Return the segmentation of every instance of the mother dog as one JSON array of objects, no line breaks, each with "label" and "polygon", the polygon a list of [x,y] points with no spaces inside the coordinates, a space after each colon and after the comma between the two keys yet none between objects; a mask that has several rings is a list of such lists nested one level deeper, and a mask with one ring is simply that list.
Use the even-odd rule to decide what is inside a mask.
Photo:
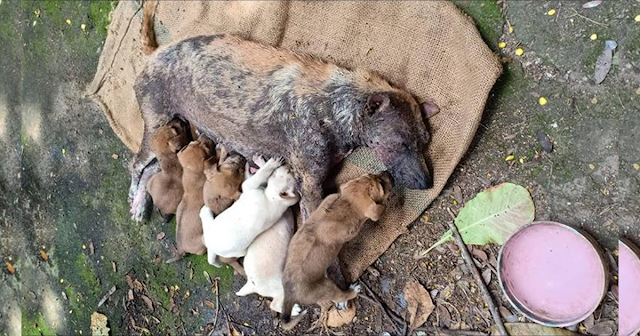
[{"label": "mother dog", "polygon": [[[319,205],[323,196],[322,185],[331,168],[358,146],[369,146],[390,171],[396,181],[409,188],[424,189],[432,185],[423,153],[429,137],[425,123],[427,115],[437,112],[437,107],[429,102],[419,105],[410,93],[392,86],[376,74],[363,70],[349,70],[313,57],[244,40],[234,36],[221,34],[188,38],[162,47],[151,56],[135,84],[135,91],[145,125],[141,148],[134,160],[130,193],[133,218],[141,221],[145,209],[146,181],[157,169],[149,141],[154,131],[176,117],[185,118],[202,133],[245,157],[251,157],[255,154],[284,157],[293,169],[301,196],[301,210],[304,220]],[[143,27],[143,43],[146,51],[154,41],[150,11],[145,8]]]}]

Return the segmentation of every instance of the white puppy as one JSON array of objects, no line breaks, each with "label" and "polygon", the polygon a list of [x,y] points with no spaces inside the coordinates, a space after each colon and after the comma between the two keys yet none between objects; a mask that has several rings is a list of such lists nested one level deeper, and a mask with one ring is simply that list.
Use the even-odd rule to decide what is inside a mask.
[{"label": "white puppy", "polygon": [[[208,252],[208,262],[212,265],[220,267],[216,259],[218,255],[227,258],[238,258],[246,255],[247,249],[257,236],[269,228],[280,219],[288,208],[299,201],[299,197],[295,191],[295,180],[288,166],[282,166],[282,159],[271,158],[255,174],[242,183],[242,195],[233,205],[214,218],[209,208],[203,207],[200,212],[203,228],[203,240]],[[258,157],[253,160],[257,162],[264,161]]]},{"label": "white puppy", "polygon": [[262,296],[274,298],[269,308],[281,314],[284,297],[284,288],[282,282],[284,268],[289,242],[294,232],[294,218],[291,210],[289,208],[284,214],[272,227],[259,235],[251,244],[248,249],[243,261],[244,268],[247,278],[247,283],[235,294],[239,296],[245,296],[252,293],[256,293]]}]

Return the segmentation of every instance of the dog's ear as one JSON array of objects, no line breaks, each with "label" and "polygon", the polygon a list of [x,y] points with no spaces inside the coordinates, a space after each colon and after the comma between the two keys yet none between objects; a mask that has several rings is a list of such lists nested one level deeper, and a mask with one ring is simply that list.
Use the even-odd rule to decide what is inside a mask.
[{"label": "dog's ear", "polygon": [[210,174],[215,172],[219,172],[219,166],[214,156],[212,156],[204,161],[204,171],[205,175]]},{"label": "dog's ear", "polygon": [[420,108],[422,116],[425,121],[430,118],[437,114],[440,110],[438,106],[430,101],[426,101],[420,104]]},{"label": "dog's ear", "polygon": [[298,194],[292,189],[287,189],[289,190],[282,190],[279,195],[280,195],[281,198],[285,200],[298,200],[299,198]]},{"label": "dog's ear", "polygon": [[370,219],[374,221],[378,221],[379,220],[386,209],[386,205],[377,204],[374,202],[368,206],[364,213],[365,216]]},{"label": "dog's ear", "polygon": [[379,93],[374,93],[369,96],[367,100],[366,108],[366,112],[368,115],[372,115],[379,111],[384,109],[388,106],[390,102],[390,96],[386,93],[383,92]]},{"label": "dog's ear", "polygon": [[221,144],[217,144],[215,148],[216,154],[216,155],[218,158],[218,164],[221,165],[223,164],[228,155],[228,153],[225,147]]},{"label": "dog's ear", "polygon": [[[182,136],[175,136],[170,139],[169,138],[168,144],[169,148],[175,153],[179,152],[184,147],[184,142]],[[174,130],[173,126],[171,129]]]}]

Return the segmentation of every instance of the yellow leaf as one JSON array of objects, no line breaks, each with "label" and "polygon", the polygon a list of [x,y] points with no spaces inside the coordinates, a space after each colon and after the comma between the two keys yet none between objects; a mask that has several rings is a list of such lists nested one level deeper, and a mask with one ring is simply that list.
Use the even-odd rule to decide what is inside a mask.
[{"label": "yellow leaf", "polygon": [[511,161],[515,159],[515,156],[513,155],[508,155],[505,159],[505,161]]},{"label": "yellow leaf", "polygon": [[556,14],[556,10],[555,9],[551,9],[547,12],[547,16],[548,15],[552,16]]},{"label": "yellow leaf", "polygon": [[542,106],[546,105],[548,101],[547,100],[545,97],[540,97],[539,100],[539,104]]},{"label": "yellow leaf", "polygon": [[506,46],[507,45],[506,42],[499,42],[498,47],[502,49],[504,49]]},{"label": "yellow leaf", "polygon": [[48,261],[48,257],[47,253],[43,250],[41,250],[40,253],[41,257],[44,261]]},{"label": "yellow leaf", "polygon": [[593,104],[597,104],[598,103],[598,99],[595,97],[591,99],[591,103]]},{"label": "yellow leaf", "polygon": [[69,19],[65,19],[67,20],[65,22],[69,25],[73,24],[71,23],[73,22]]},{"label": "yellow leaf", "polygon": [[13,265],[9,262],[6,262],[6,266],[9,273],[11,274],[15,274],[15,269]]},{"label": "yellow leaf", "polygon": [[64,279],[60,279],[60,281],[59,281],[61,284],[64,283]]},{"label": "yellow leaf", "polygon": [[594,170],[596,167],[596,165],[594,164],[589,164],[588,167],[592,170]]},{"label": "yellow leaf", "polygon": [[594,35],[593,33],[590,37],[591,40],[596,40],[598,37],[598,35],[594,33]]},{"label": "yellow leaf", "polygon": [[633,19],[637,22],[640,22],[640,14],[638,15]]},{"label": "yellow leaf", "polygon": [[215,309],[215,306],[211,301],[205,300],[204,303],[206,306],[212,309]]},{"label": "yellow leaf", "polygon": [[520,163],[523,164],[525,159],[524,157],[521,157],[519,160]]},{"label": "yellow leaf", "polygon": [[636,163],[635,164],[634,162],[633,167],[635,170],[640,170],[640,164]]},{"label": "yellow leaf", "polygon": [[63,147],[61,151],[63,155],[67,152],[66,151]]},{"label": "yellow leaf", "polygon": [[513,33],[514,31],[514,27],[510,25],[509,26],[508,31],[509,33]]},{"label": "yellow leaf", "polygon": [[635,93],[639,95],[640,95],[640,87],[636,89]]},{"label": "yellow leaf", "polygon": [[84,31],[86,31],[86,24],[82,23],[84,24],[81,24],[80,28]]},{"label": "yellow leaf", "polygon": [[517,48],[515,52],[516,55],[518,56],[522,56],[524,54],[524,50],[521,48]]},{"label": "yellow leaf", "polygon": [[82,246],[82,249],[86,249],[86,245],[84,243]]}]

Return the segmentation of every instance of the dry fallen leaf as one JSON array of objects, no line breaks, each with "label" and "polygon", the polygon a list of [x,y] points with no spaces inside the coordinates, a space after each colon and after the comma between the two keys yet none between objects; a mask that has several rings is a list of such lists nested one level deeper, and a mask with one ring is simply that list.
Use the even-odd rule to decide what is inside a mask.
[{"label": "dry fallen leaf", "polygon": [[111,156],[114,160],[119,158],[119,155],[115,153],[113,154],[111,155],[113,156]]},{"label": "dry fallen leaf", "polygon": [[[533,323],[505,323],[504,325],[506,329],[510,336],[527,336],[534,335],[557,336],[573,336],[578,334],[565,329],[548,327]],[[500,335],[495,325],[491,327],[491,335]]]},{"label": "dry fallen leaf", "polygon": [[613,321],[605,321],[596,324],[590,328],[587,329],[587,332],[592,335],[601,336],[609,336],[613,335],[616,328],[616,323]]},{"label": "dry fallen leaf", "polygon": [[419,283],[415,280],[408,281],[404,288],[404,297],[407,302],[407,312],[409,313],[410,331],[424,324],[431,313],[433,312],[434,308],[431,298],[427,290]]},{"label": "dry fallen leaf", "polygon": [[128,283],[129,288],[134,288],[133,280],[132,279],[130,275],[128,273],[125,277],[127,285]]},{"label": "dry fallen leaf", "polygon": [[90,239],[89,243],[89,247],[90,255],[93,255],[95,251],[94,246],[92,241]]},{"label": "dry fallen leaf", "polygon": [[210,276],[207,271],[203,271],[203,273],[205,277],[210,284],[213,284],[213,282]]},{"label": "dry fallen leaf", "polygon": [[215,309],[215,307],[214,303],[210,302],[212,301],[205,300],[204,303],[206,306],[212,309]]},{"label": "dry fallen leaf", "polygon": [[129,289],[127,295],[128,301],[132,301],[134,298],[133,290],[131,289]]},{"label": "dry fallen leaf", "polygon": [[438,315],[440,322],[440,326],[448,328],[450,328],[452,323],[451,318],[450,312],[448,310],[444,305],[438,305]]},{"label": "dry fallen leaf", "polygon": [[596,61],[595,71],[594,78],[596,84],[599,84],[603,82],[610,70],[612,64],[613,58],[613,53],[617,46],[617,42],[608,40],[605,43],[605,47],[601,54],[598,57]]},{"label": "dry fallen leaf", "polygon": [[47,254],[44,250],[41,250],[40,253],[41,258],[46,262],[49,258]]},{"label": "dry fallen leaf", "polygon": [[596,7],[602,3],[602,0],[593,0],[595,1],[590,1],[586,3],[583,4],[582,7],[583,8],[587,9]]},{"label": "dry fallen leaf", "polygon": [[153,303],[151,299],[145,295],[141,295],[141,297],[146,304],[149,309],[152,313],[154,310]]},{"label": "dry fallen leaf", "polygon": [[114,273],[117,273],[117,267],[115,262],[113,261],[111,261],[112,268]]},{"label": "dry fallen leaf", "polygon": [[194,275],[194,271],[193,268],[190,268],[189,273],[189,280],[192,280]]},{"label": "dry fallen leaf", "polygon": [[157,234],[157,240],[160,240],[164,238],[165,237],[165,233],[163,232],[161,232]]},{"label": "dry fallen leaf", "polygon": [[9,262],[6,262],[6,266],[9,273],[11,274],[15,274],[15,269],[13,265]]},{"label": "dry fallen leaf", "polygon": [[483,280],[487,286],[490,283],[491,279],[491,269],[486,269],[486,270],[482,272],[482,276]]},{"label": "dry fallen leaf", "polygon": [[107,327],[107,323],[108,321],[106,316],[98,312],[94,312],[91,316],[91,321],[90,328],[93,336],[108,336],[109,334],[110,328]]},{"label": "dry fallen leaf", "polygon": [[333,328],[337,328],[350,323],[356,315],[356,309],[355,305],[350,301],[346,310],[338,310],[333,304],[328,311],[327,316],[327,326]]},{"label": "dry fallen leaf", "polygon": [[472,255],[483,262],[486,262],[488,258],[486,253],[482,250],[476,247],[474,247],[474,248],[472,251]]},{"label": "dry fallen leaf", "polygon": [[593,314],[592,314],[583,321],[584,328],[588,329],[592,328],[595,324],[595,322]]}]

